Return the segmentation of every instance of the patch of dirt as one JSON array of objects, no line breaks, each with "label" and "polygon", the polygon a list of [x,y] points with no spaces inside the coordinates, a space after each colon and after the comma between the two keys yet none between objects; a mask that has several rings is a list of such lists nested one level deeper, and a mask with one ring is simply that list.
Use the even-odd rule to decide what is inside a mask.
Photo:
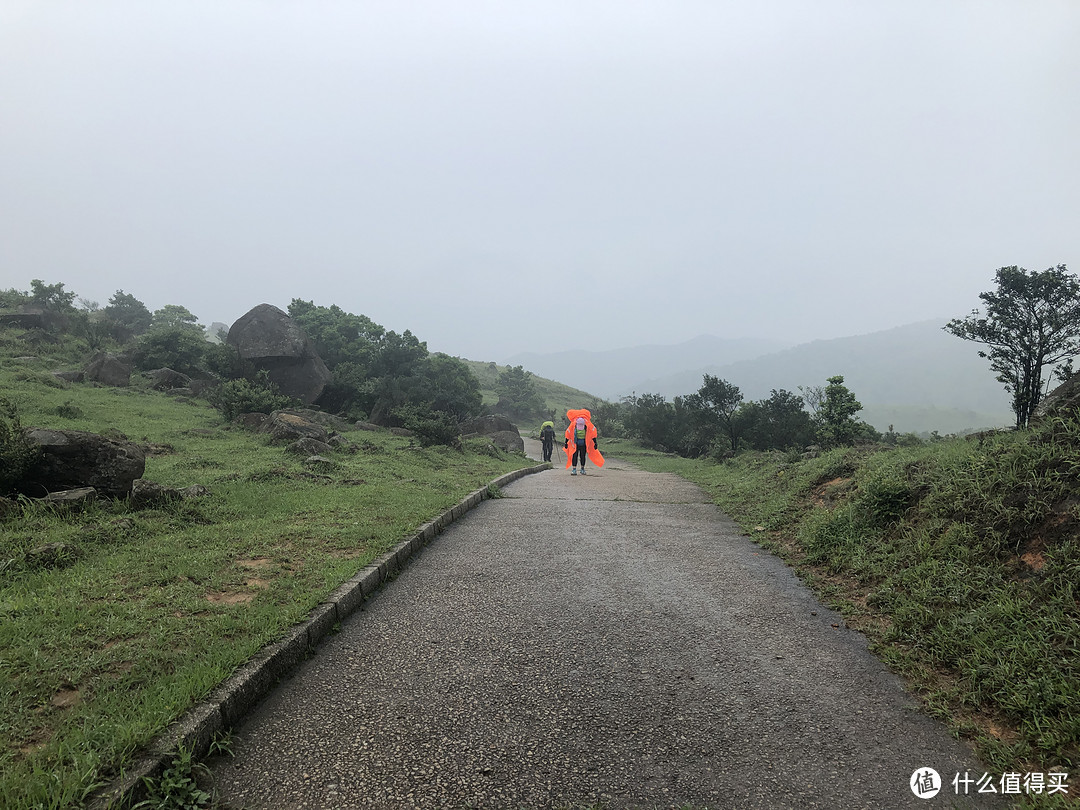
[{"label": "patch of dirt", "polygon": [[64,709],[68,709],[78,706],[81,702],[81,696],[79,690],[75,687],[69,685],[58,690],[52,697],[49,702],[53,708]]},{"label": "patch of dirt", "polygon": [[17,749],[19,756],[25,758],[33,755],[43,749],[51,739],[53,735],[53,730],[41,728],[34,731],[28,739],[18,745]]},{"label": "patch of dirt", "polygon": [[224,604],[229,605],[250,603],[254,599],[255,594],[251,592],[229,591],[215,591],[207,594],[206,599],[210,602],[216,604]]},{"label": "patch of dirt", "polygon": [[1080,530],[1080,523],[1076,515],[1080,500],[1068,499],[1055,505],[1042,523],[1032,531],[1032,536],[1018,549],[1017,558],[1030,572],[1040,572],[1046,564],[1045,554],[1046,550],[1060,542],[1063,538],[1076,535]]},{"label": "patch of dirt", "polygon": [[327,552],[330,557],[337,559],[352,559],[360,557],[366,551],[366,547],[359,547],[361,548],[349,549],[335,549]]},{"label": "patch of dirt", "polygon": [[[1045,558],[1041,548],[1038,550],[1033,550],[1020,554],[1020,560],[1033,570],[1037,572],[1042,570],[1045,565]],[[1042,545],[1041,538],[1035,538],[1040,546]]]},{"label": "patch of dirt", "polygon": [[834,508],[840,504],[842,498],[848,491],[852,482],[852,478],[838,477],[817,486],[810,492],[810,500],[816,507],[830,509]]},{"label": "patch of dirt", "polygon": [[269,558],[265,557],[256,557],[254,558],[237,560],[237,565],[250,569],[264,569],[273,565],[273,561]]},{"label": "patch of dirt", "polygon": [[272,558],[258,557],[237,559],[236,563],[246,574],[243,583],[230,588],[208,592],[206,598],[210,603],[232,605],[249,603],[253,601],[258,591],[267,588],[271,583],[269,576],[270,569],[275,568],[277,564]]}]

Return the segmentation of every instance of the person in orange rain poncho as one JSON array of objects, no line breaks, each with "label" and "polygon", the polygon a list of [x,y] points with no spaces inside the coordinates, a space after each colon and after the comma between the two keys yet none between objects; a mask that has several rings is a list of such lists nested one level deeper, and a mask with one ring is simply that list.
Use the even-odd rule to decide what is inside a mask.
[{"label": "person in orange rain poncho", "polygon": [[[567,411],[567,418],[570,423],[565,432],[564,446],[567,450],[567,468],[572,468],[572,475],[578,475],[577,466],[580,460],[581,474],[585,475],[585,468],[586,458],[590,458],[597,467],[603,467],[604,459],[598,449],[597,442],[597,430],[591,420],[591,412],[586,409],[572,409]],[[573,448],[573,454],[571,459],[571,444]]]}]

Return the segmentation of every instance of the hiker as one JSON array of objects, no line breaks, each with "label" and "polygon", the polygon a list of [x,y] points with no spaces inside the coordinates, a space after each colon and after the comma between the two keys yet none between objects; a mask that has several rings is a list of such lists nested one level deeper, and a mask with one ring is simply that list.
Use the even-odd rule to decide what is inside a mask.
[{"label": "hiker", "polygon": [[542,442],[543,461],[548,462],[552,461],[552,454],[555,438],[555,433],[553,421],[545,421],[542,425],[540,433],[540,438]]},{"label": "hiker", "polygon": [[[567,418],[570,423],[565,432],[564,446],[567,450],[567,467],[572,469],[571,475],[578,475],[577,467],[580,460],[581,474],[585,474],[586,458],[590,458],[597,467],[603,467],[604,460],[598,449],[597,440],[598,433],[591,420],[591,413],[586,409],[572,409],[567,411]],[[571,461],[570,442],[574,442],[574,453]]]}]

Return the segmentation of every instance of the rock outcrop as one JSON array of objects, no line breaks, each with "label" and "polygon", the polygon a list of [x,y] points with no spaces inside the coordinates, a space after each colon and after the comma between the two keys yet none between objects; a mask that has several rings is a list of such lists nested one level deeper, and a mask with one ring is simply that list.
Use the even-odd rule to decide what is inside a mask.
[{"label": "rock outcrop", "polygon": [[188,388],[192,385],[192,378],[182,373],[166,367],[156,369],[144,372],[144,375],[151,381],[151,387],[157,390],[170,390]]},{"label": "rock outcrop", "polygon": [[96,382],[104,385],[116,387],[128,387],[133,367],[114,355],[100,352],[92,357],[84,370],[84,380],[92,382]]},{"label": "rock outcrop", "polygon": [[113,497],[126,497],[131,491],[134,480],[142,477],[145,467],[145,456],[143,450],[133,442],[80,431],[30,428],[22,431],[30,443],[39,451],[37,459],[27,472],[19,486],[26,494],[39,497],[55,491],[92,487],[101,494]]},{"label": "rock outcrop", "polygon": [[138,509],[153,507],[172,502],[206,496],[210,493],[206,487],[199,485],[193,485],[183,489],[170,488],[157,483],[143,480],[137,480],[133,484],[129,499],[132,507]]},{"label": "rock outcrop", "polygon": [[1080,372],[1077,372],[1043,398],[1033,412],[1029,421],[1034,423],[1053,414],[1076,414],[1080,409]]},{"label": "rock outcrop", "polygon": [[316,351],[313,344],[301,327],[283,311],[269,304],[260,304],[238,319],[229,329],[227,343],[236,348],[241,358],[260,370],[266,371],[281,393],[308,404],[315,402],[332,379],[332,375]]},{"label": "rock outcrop", "polygon": [[273,443],[282,444],[290,444],[303,439],[311,439],[324,444],[328,443],[330,432],[323,426],[310,421],[300,414],[290,411],[274,411],[259,427],[260,432],[269,434]]},{"label": "rock outcrop", "polygon": [[507,417],[500,415],[488,415],[468,422],[461,425],[462,437],[483,436],[489,439],[496,447],[509,452],[524,452],[524,442],[517,427]]}]

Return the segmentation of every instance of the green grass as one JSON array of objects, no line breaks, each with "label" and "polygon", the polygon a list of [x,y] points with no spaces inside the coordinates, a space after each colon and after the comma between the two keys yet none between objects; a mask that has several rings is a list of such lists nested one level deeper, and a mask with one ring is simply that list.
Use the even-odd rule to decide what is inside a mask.
[{"label": "green grass", "polygon": [[[137,512],[123,502],[99,501],[83,513],[66,514],[30,501],[0,524],[0,806],[16,808],[75,808],[95,786],[117,774],[161,730],[287,627],[301,620],[339,584],[420,525],[501,474],[531,463],[522,456],[499,453],[483,442],[469,442],[464,450],[419,447],[408,439],[379,432],[349,432],[357,453],[336,452],[330,469],[311,470],[260,435],[228,426],[207,405],[137,389],[116,389],[55,383],[47,373],[51,360],[6,362],[0,372],[0,386],[17,404],[23,425],[118,433],[157,449],[148,458],[144,478],[172,487],[204,485],[210,495]],[[45,543],[67,542],[72,552],[52,567],[40,567],[27,552]]]},{"label": "green grass", "polygon": [[[532,379],[543,402],[545,411],[553,412],[557,417],[565,415],[566,411],[572,408],[592,407],[599,399],[595,396],[555,381],[534,375]],[[499,375],[510,367],[477,361],[464,361],[479,381],[485,407],[493,407],[498,401],[497,387]],[[550,416],[538,415],[533,424],[527,420],[522,422],[521,429],[527,433],[534,430],[538,436],[541,423]]]},{"label": "green grass", "polygon": [[870,637],[876,653],[907,678],[932,713],[952,723],[957,733],[974,739],[987,763],[1000,770],[1076,770],[1080,759],[1080,420],[1059,419],[1024,433],[1010,432],[901,449],[841,448],[811,459],[781,454],[745,454],[724,463],[680,459],[609,442],[610,450],[651,470],[673,472],[700,484],[755,540],[784,557],[816,591]]}]

